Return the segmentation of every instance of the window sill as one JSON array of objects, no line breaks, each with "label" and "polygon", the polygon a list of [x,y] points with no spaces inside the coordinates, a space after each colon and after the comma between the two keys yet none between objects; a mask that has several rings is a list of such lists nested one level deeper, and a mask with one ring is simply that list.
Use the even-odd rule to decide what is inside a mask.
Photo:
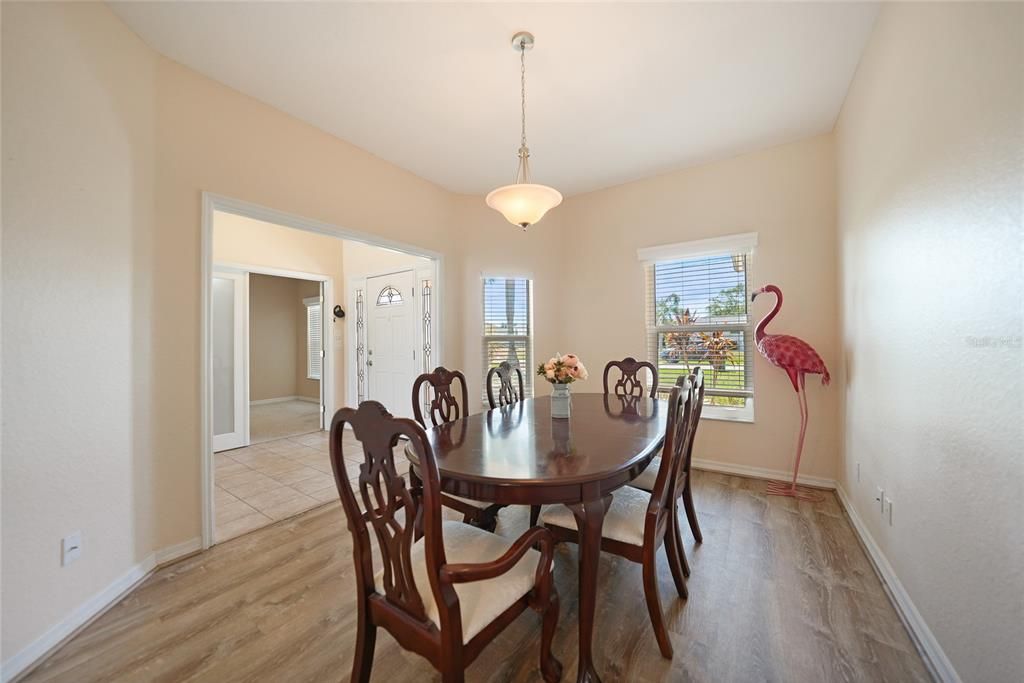
[{"label": "window sill", "polygon": [[752,424],[755,423],[753,401],[748,399],[745,407],[741,408],[735,408],[720,406],[705,405],[702,410],[701,415],[702,419],[709,419],[719,421],[746,423]]}]

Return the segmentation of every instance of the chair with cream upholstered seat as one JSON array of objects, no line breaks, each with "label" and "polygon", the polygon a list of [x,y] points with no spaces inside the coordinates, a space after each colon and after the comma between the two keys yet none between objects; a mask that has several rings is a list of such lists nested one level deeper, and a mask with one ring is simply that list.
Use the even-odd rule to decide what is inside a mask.
[{"label": "chair with cream upholstered seat", "polygon": [[[552,656],[550,648],[558,618],[559,602],[551,575],[554,542],[550,531],[535,526],[513,542],[457,521],[442,521],[440,479],[431,446],[423,429],[411,420],[391,416],[379,402],[365,401],[357,409],[343,408],[334,415],[330,435],[331,464],[353,541],[357,588],[358,627],[351,681],[369,681],[378,626],[387,629],[402,647],[426,657],[440,672],[444,683],[463,682],[465,669],[500,632],[528,607],[543,615],[539,666],[544,680],[553,683],[561,678],[561,664]],[[417,496],[396,471],[394,449],[401,439],[406,439],[421,471],[421,492]],[[354,489],[349,483],[343,455],[343,430],[349,424],[361,445],[364,459]],[[422,527],[423,536],[417,540],[417,527]]]},{"label": "chair with cream upholstered seat", "polygon": [[[648,610],[661,652],[665,658],[672,658],[673,651],[662,614],[657,581],[657,550],[664,544],[676,590],[681,598],[687,598],[686,580],[682,570],[684,554],[670,528],[671,520],[676,514],[675,502],[681,493],[683,482],[679,465],[692,435],[691,420],[695,395],[687,378],[683,378],[671,390],[663,452],[663,464],[658,473],[653,492],[626,486],[614,491],[606,500],[606,510],[602,531],[601,550],[643,564],[643,583]],[[541,522],[554,534],[556,541],[579,542],[575,516],[566,506],[546,506],[541,512]]]},{"label": "chair with cream upholstered seat", "polygon": [[[465,375],[460,370],[449,370],[443,366],[435,368],[433,372],[421,374],[414,382],[412,394],[413,412],[415,419],[424,429],[428,428],[427,417],[433,427],[457,420],[468,415],[468,393]],[[463,514],[463,521],[488,531],[493,531],[496,527],[498,510],[502,507],[486,501],[481,501],[444,494],[442,498],[442,504]],[[424,417],[421,401],[423,386],[428,386],[428,412]],[[414,487],[418,485],[419,470],[414,461],[411,468]],[[452,387],[457,383],[460,388],[458,399],[453,393]]]},{"label": "chair with cream upholstered seat", "polygon": [[[693,408],[692,427],[694,435],[691,439],[681,464],[682,474],[685,478],[681,496],[687,520],[696,543],[702,543],[703,539],[697,518],[692,496],[691,481],[691,469],[693,442],[696,431],[699,426],[704,397],[704,377],[703,372],[700,368],[696,368],[690,378],[693,388],[697,395],[697,399]],[[635,479],[629,485],[647,491],[652,491],[661,463],[660,456],[653,459],[649,466]],[[681,536],[679,529],[678,520],[673,526],[681,547]],[[684,565],[685,574],[689,576],[689,567]]]},{"label": "chair with cream upholstered seat", "polygon": [[[609,361],[604,368],[603,377],[603,390],[605,394],[612,394],[618,396],[628,396],[642,397],[647,393],[653,399],[658,386],[658,371],[654,364],[648,361],[639,361],[631,356],[619,361]],[[651,375],[649,393],[645,391],[641,373],[646,368]],[[614,371],[618,373],[614,380],[614,384],[608,385]]]}]

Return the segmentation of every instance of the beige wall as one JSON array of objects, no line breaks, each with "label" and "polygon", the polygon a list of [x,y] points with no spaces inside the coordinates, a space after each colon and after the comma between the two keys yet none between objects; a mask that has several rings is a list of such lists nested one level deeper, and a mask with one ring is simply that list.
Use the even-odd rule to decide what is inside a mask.
[{"label": "beige wall", "polygon": [[346,278],[383,274],[402,270],[431,267],[432,263],[430,259],[400,252],[352,240],[345,240],[345,249],[343,267]]},{"label": "beige wall", "polygon": [[[453,201],[451,194],[370,154],[157,55],[148,48],[102,4],[4,3],[3,14],[4,257],[3,285],[4,442],[3,483],[3,659],[7,661],[155,551],[199,538],[201,523],[201,456],[199,367],[201,196],[208,191],[442,253],[446,282],[459,282],[461,271],[452,223]],[[455,365],[461,357],[457,297],[453,287],[445,295],[447,352]],[[83,531],[84,556],[68,569],[59,567],[59,538],[76,529]],[[57,316],[36,304],[40,301],[59,302]]]},{"label": "beige wall", "polygon": [[249,280],[249,400],[257,401],[295,396],[319,398],[319,382],[306,378],[306,308],[302,299],[319,294],[319,283],[274,276],[251,274]]},{"label": "beige wall", "polygon": [[[831,136],[822,136],[723,161],[569,198],[560,212],[564,276],[557,301],[565,321],[559,350],[574,349],[598,377],[580,390],[601,391],[600,374],[605,361],[630,355],[641,358],[646,355],[643,266],[637,259],[636,248],[756,231],[760,241],[751,266],[751,286],[774,283],[786,293],[785,306],[769,331],[796,335],[814,345],[830,368],[838,366],[835,272],[835,160]],[[750,467],[791,470],[799,421],[797,398],[785,373],[757,356],[755,363],[755,424],[705,420],[693,457]],[[810,419],[800,473],[830,479],[835,478],[838,390],[811,380],[808,384]],[[753,308],[761,316],[770,307],[759,302]]]},{"label": "beige wall", "polygon": [[[1024,5],[905,4],[884,6],[836,127],[839,167],[842,339],[845,376],[836,389],[846,398],[841,485],[963,681],[994,682],[1024,679],[1024,505],[1022,305],[1022,215],[1024,127]],[[873,499],[879,485],[893,498],[894,524],[884,522]]]},{"label": "beige wall", "polygon": [[[457,284],[461,298],[463,365],[471,397],[482,396],[484,378],[482,340],[483,313],[482,280],[484,276],[524,276],[533,279],[534,356],[546,358],[558,351],[569,352],[572,340],[565,336],[562,317],[567,307],[567,301],[562,290],[563,282],[569,275],[563,268],[565,257],[561,248],[564,226],[562,209],[553,210],[542,221],[525,232],[507,222],[502,216],[486,206],[479,196],[459,196],[456,203],[456,223],[461,231],[459,242],[464,265],[462,278]],[[551,393],[546,382],[536,381],[534,386],[538,396]],[[483,409],[483,403],[471,400],[471,411]],[[534,381],[533,373],[526,373],[525,382]]]},{"label": "beige wall", "polygon": [[[5,662],[74,609],[116,581],[153,552],[155,482],[152,465],[158,439],[160,377],[155,373],[163,358],[152,350],[162,315],[153,294],[156,286],[153,202],[154,198],[156,57],[106,9],[93,6],[2,3],[3,163],[3,391],[2,585],[2,651]],[[68,567],[60,567],[60,538],[76,530],[82,531],[83,555]],[[194,529],[175,540],[194,536]]]},{"label": "beige wall", "polygon": [[[334,355],[326,367],[334,381],[335,407],[344,404],[344,325],[342,321],[335,321],[330,313],[335,303],[343,301],[340,292],[345,278],[343,274],[344,241],[338,238],[282,226],[229,213],[215,212],[213,228],[213,259],[215,263],[260,268],[269,268],[330,277],[333,288],[325,303],[325,334],[334,334]],[[318,382],[305,379],[305,342],[301,341],[295,351],[303,359],[293,368],[298,384],[292,394],[314,397],[319,395]],[[275,398],[283,394],[269,395],[262,387],[257,391],[250,379],[250,399]],[[303,310],[302,334],[304,338],[305,326]],[[316,283],[305,286],[316,288]],[[253,360],[250,356],[251,373]]]},{"label": "beige wall", "polygon": [[[160,518],[156,538],[158,547],[196,536],[200,527],[200,456],[198,364],[200,202],[204,190],[450,255],[445,264],[447,281],[456,281],[459,265],[451,245],[451,195],[437,187],[366,152],[168,60],[158,60],[157,139],[159,152],[157,207],[158,248],[165,257],[156,264],[157,300],[161,309],[155,352],[175,359],[160,368],[153,381],[164,388],[158,404],[169,418],[158,435],[157,475],[161,482],[159,507],[175,511]],[[458,314],[444,317],[446,338],[457,340]],[[453,290],[448,292],[445,301],[449,311],[455,311]],[[461,349],[450,343],[446,351],[457,360]]]}]

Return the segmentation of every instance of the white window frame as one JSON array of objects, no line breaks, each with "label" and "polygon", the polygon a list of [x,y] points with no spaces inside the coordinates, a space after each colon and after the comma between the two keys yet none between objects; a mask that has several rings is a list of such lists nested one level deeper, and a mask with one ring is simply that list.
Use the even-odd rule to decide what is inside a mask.
[{"label": "white window frame", "polygon": [[[307,360],[307,372],[306,377],[310,380],[322,381],[324,338],[323,311],[322,300],[320,296],[304,298],[303,302],[306,308],[306,338]],[[311,333],[311,310],[316,307],[320,320],[320,363],[319,372],[315,374],[313,372],[312,362],[314,357],[311,351],[310,339]]]},{"label": "white window frame", "polygon": [[481,304],[480,304],[482,332],[486,323],[486,300],[484,294],[487,280],[493,279],[510,280],[523,280],[527,282],[527,303],[528,335],[490,335],[482,333],[481,341],[482,389],[482,402],[484,406],[489,408],[486,379],[491,366],[488,357],[488,343],[494,341],[517,341],[524,340],[526,344],[526,358],[522,368],[525,398],[531,398],[535,395],[534,390],[534,350],[533,346],[534,326],[534,280],[530,275],[516,274],[482,274],[480,284]]},{"label": "white window frame", "polygon": [[[751,284],[751,265],[758,241],[758,234],[753,232],[637,249],[638,259],[645,265],[645,310],[649,308],[654,296],[653,287],[653,269],[656,264],[725,255],[731,256],[742,254],[747,257],[745,272],[745,293],[749,296]],[[648,315],[645,331],[648,349],[657,347],[657,335],[662,332],[683,331],[693,331],[703,329],[742,331],[746,338],[745,353],[750,356],[746,364],[750,379],[750,391],[714,390],[707,386],[704,396],[735,396],[739,394],[746,398],[744,407],[717,406],[705,404],[702,411],[702,417],[718,420],[751,423],[755,422],[755,378],[753,374],[753,354],[755,350],[753,339],[754,321],[750,315],[745,323],[715,324],[699,323],[678,328],[657,325]],[[659,359],[655,357],[648,359],[659,367]],[[668,387],[661,387],[659,391],[664,392]]]}]

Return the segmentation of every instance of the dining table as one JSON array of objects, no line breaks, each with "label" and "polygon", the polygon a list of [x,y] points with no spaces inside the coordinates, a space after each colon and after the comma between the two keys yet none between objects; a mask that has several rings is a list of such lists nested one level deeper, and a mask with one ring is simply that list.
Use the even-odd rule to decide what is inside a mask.
[{"label": "dining table", "polygon": [[426,430],[440,473],[442,491],[451,495],[502,505],[566,505],[575,517],[579,531],[579,649],[577,682],[601,681],[593,661],[592,648],[603,520],[613,492],[638,476],[661,450],[665,429],[667,407],[664,400],[642,397],[623,397],[593,393],[573,393],[569,418],[552,418],[550,397],[533,398],[464,417]]}]

